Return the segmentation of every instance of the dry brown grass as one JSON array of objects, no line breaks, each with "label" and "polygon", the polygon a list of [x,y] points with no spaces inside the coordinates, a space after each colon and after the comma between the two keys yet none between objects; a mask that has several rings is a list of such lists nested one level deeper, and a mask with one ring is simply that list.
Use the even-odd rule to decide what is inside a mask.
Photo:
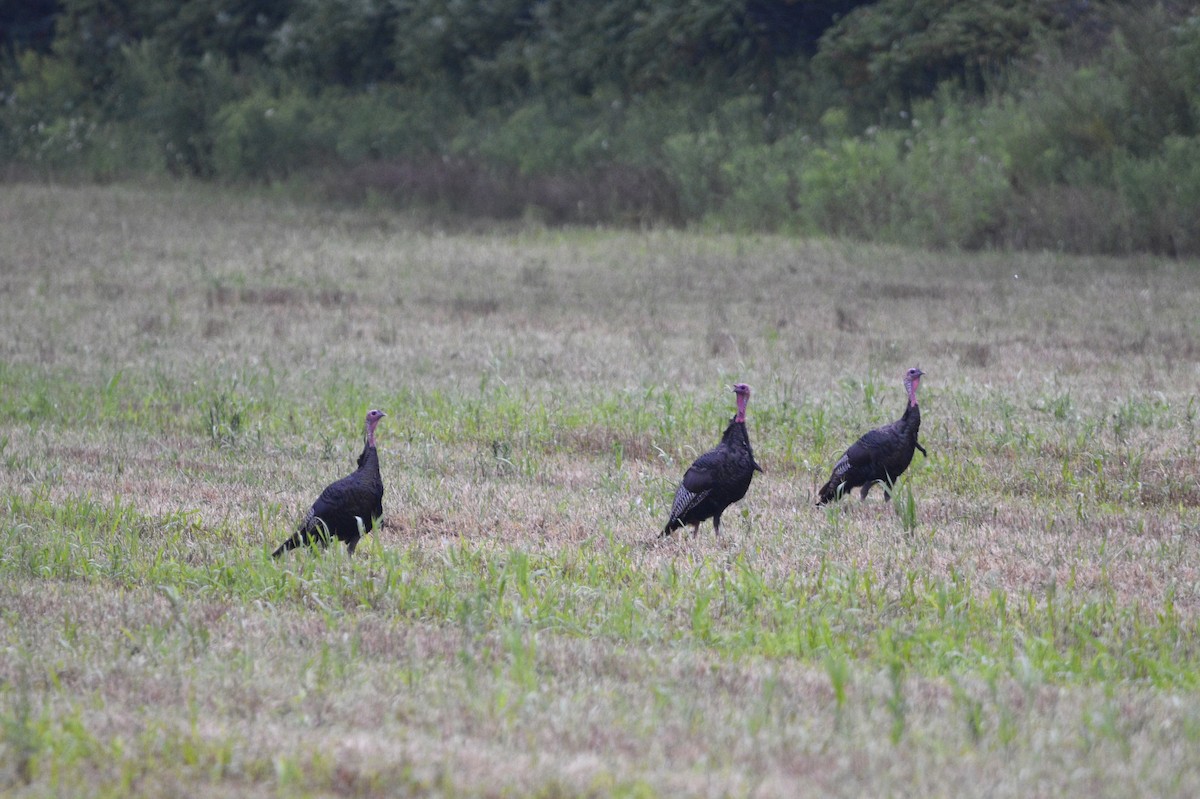
[{"label": "dry brown grass", "polygon": [[[866,649],[847,663],[847,698],[836,701],[832,661],[708,645],[688,633],[690,607],[645,610],[664,619],[661,636],[629,640],[553,627],[408,616],[404,608],[353,601],[331,608],[328,583],[345,580],[348,597],[405,569],[476,551],[529,553],[567,571],[577,552],[628,552],[629,580],[655,583],[667,571],[750,568],[771,586],[828,569],[875,575],[886,602],[878,621],[906,630],[905,582],[962,580],[979,605],[998,593],[1040,608],[1055,595],[1130,610],[1151,622],[1170,600],[1185,662],[1200,624],[1200,476],[1196,432],[1200,290],[1195,263],[996,254],[959,256],[770,237],[562,230],[450,235],[379,212],[335,212],[190,188],[6,186],[0,192],[0,506],[132,505],[142,560],[160,551],[210,575],[228,568],[262,576],[262,599],[243,588],[144,583],[83,568],[77,576],[36,577],[28,567],[59,541],[106,531],[23,511],[7,522],[11,542],[33,542],[0,558],[6,656],[0,659],[0,785],[16,793],[229,794],[397,795],[1194,795],[1200,788],[1200,679],[1140,679],[911,668],[897,678]],[[298,556],[278,566],[261,561],[324,484],[351,468],[362,411],[379,405],[391,414],[379,429],[388,517],[354,564]],[[910,470],[919,523],[911,534],[878,496],[827,512],[812,508],[812,494],[841,450],[860,432],[901,412],[900,373],[912,363],[923,367],[923,439],[931,455]],[[655,544],[674,483],[693,457],[714,444],[733,404],[722,388],[736,378],[751,383],[750,432],[765,470],[715,541],[710,529]],[[569,581],[568,590],[601,603],[621,594]]]}]

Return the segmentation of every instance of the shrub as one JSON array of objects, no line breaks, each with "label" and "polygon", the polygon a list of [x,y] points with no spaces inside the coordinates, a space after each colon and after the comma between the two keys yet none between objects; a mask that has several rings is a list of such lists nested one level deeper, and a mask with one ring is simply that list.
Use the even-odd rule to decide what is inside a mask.
[{"label": "shrub", "polygon": [[997,245],[1024,250],[1045,250],[1078,253],[1121,254],[1131,251],[1133,238],[1126,206],[1117,192],[1102,186],[1085,186],[1057,183],[1049,183],[1025,187],[1006,208],[1002,231],[998,237]]},{"label": "shrub", "polygon": [[452,93],[436,88],[419,90],[402,86],[378,86],[367,92],[327,91],[320,96],[321,104],[328,107],[327,117],[337,121],[331,132],[334,148],[339,158],[349,164],[398,158],[446,151],[446,142],[452,132],[461,128],[465,121],[462,105]]},{"label": "shrub", "polygon": [[592,126],[592,113],[588,103],[581,101],[550,104],[542,100],[535,100],[506,115],[499,113],[485,114],[482,119],[468,126],[468,130],[459,136],[455,144],[456,151],[474,155],[492,163],[513,167],[522,175],[547,174],[577,169],[582,165],[576,158],[575,144]]},{"label": "shrub", "polygon": [[87,97],[85,81],[75,68],[63,60],[28,51],[18,58],[16,65],[7,76],[12,83],[3,104],[4,124],[0,130],[0,152],[6,159],[17,159],[51,167],[78,162],[91,131],[87,121],[88,114],[83,105]]},{"label": "shrub", "polygon": [[971,112],[969,104],[950,101],[937,106],[931,103],[918,106],[902,143],[903,157],[898,176],[901,184],[894,195],[901,207],[900,226],[889,233],[890,240],[912,245],[975,249],[997,243],[1003,223],[1005,209],[1012,200],[1012,191],[1000,143],[990,137],[980,118]]},{"label": "shrub", "polygon": [[278,96],[260,89],[247,97],[222,107],[216,114],[213,147],[213,164],[220,175],[233,178],[272,179],[285,178],[298,168],[316,163],[333,151],[328,120],[322,118],[319,106],[295,90]]},{"label": "shrub", "polygon": [[800,213],[807,227],[833,235],[864,239],[883,238],[880,233],[894,229],[898,212],[897,193],[899,186],[898,170],[900,165],[899,138],[894,132],[882,132],[872,137],[843,139],[815,149],[805,158],[799,169]]},{"label": "shrub", "polygon": [[1200,254],[1200,137],[1168,137],[1161,152],[1146,158],[1137,158],[1122,152],[1115,161],[1114,174],[1117,190],[1129,209],[1133,230],[1138,232],[1132,247],[1178,256],[1195,256]]},{"label": "shrub", "polygon": [[663,160],[667,174],[678,188],[680,205],[683,215],[689,219],[699,219],[721,206],[727,196],[726,173],[722,165],[729,159],[731,147],[726,139],[714,132],[681,133],[670,136],[662,144]]},{"label": "shrub", "polygon": [[102,118],[120,123],[122,130],[141,129],[143,141],[151,142],[160,157],[156,160],[172,173],[206,177],[213,177],[218,171],[213,159],[213,130],[219,110],[237,96],[239,89],[232,69],[224,57],[207,56],[195,64],[184,63],[161,51],[150,41],[124,47],[107,96]]},{"label": "shrub", "polygon": [[772,144],[747,145],[736,149],[722,165],[722,180],[728,187],[729,195],[718,211],[719,218],[736,229],[745,230],[765,229],[776,231],[794,231],[801,227],[799,215],[799,168],[808,150],[806,136],[793,136]]}]

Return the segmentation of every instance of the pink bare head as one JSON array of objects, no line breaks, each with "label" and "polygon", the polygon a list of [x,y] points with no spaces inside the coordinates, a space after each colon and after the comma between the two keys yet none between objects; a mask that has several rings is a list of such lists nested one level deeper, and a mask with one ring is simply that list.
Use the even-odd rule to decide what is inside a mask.
[{"label": "pink bare head", "polygon": [[909,398],[909,405],[917,405],[916,393],[919,386],[920,380],[924,373],[919,367],[911,367],[905,372],[904,382]]},{"label": "pink bare head", "polygon": [[372,409],[366,414],[365,425],[365,438],[368,446],[375,446],[375,429],[380,420],[388,415],[384,412],[377,409]]},{"label": "pink bare head", "polygon": [[744,423],[747,403],[751,393],[751,387],[745,383],[736,383],[731,388],[737,398],[737,413],[735,421]]}]

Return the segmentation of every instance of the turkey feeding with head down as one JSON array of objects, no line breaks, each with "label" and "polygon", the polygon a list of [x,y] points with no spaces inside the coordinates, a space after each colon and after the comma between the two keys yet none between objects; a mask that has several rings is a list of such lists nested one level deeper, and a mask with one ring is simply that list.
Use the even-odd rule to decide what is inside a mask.
[{"label": "turkey feeding with head down", "polygon": [[917,440],[921,420],[917,392],[923,371],[913,366],[905,373],[904,382],[909,402],[902,416],[892,423],[869,431],[848,448],[834,467],[829,481],[820,489],[817,505],[824,505],[861,486],[860,497],[864,500],[874,483],[882,483],[885,500],[890,500],[892,489],[911,462],[916,449],[927,457],[926,451]]},{"label": "turkey feeding with head down", "polygon": [[276,558],[289,550],[317,541],[325,548],[332,537],[347,543],[348,554],[353,554],[360,538],[373,529],[374,521],[382,516],[382,499],[384,491],[375,441],[375,429],[380,420],[387,415],[382,411],[373,409],[367,413],[364,428],[364,447],[358,458],[358,468],[351,474],[327,486],[306,513],[296,532],[271,554]]},{"label": "turkey feeding with head down", "polygon": [[722,514],[728,506],[742,499],[750,486],[754,471],[763,471],[754,458],[745,423],[747,403],[751,393],[750,385],[740,383],[731,387],[737,397],[737,412],[728,425],[718,446],[697,458],[687,471],[677,489],[668,520],[659,537],[668,536],[673,531],[687,525],[692,525],[692,536],[696,535],[701,521],[713,518],[714,532],[719,535]]}]

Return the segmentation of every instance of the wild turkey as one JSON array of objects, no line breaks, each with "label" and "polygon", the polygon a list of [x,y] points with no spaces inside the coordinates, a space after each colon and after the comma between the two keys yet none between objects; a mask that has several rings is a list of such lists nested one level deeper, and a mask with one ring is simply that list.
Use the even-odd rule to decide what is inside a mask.
[{"label": "wild turkey", "polygon": [[364,448],[358,458],[358,467],[356,471],[326,487],[305,515],[296,533],[277,548],[271,555],[277,558],[285,552],[315,540],[326,546],[332,537],[347,543],[349,554],[353,554],[360,538],[372,530],[374,519],[382,517],[382,499],[384,491],[375,442],[375,429],[380,420],[387,415],[382,411],[373,409],[367,413],[364,428]]},{"label": "wild turkey", "polygon": [[872,486],[878,482],[883,484],[885,500],[890,500],[890,491],[909,465],[917,448],[927,457],[926,451],[917,440],[920,424],[920,412],[916,394],[924,371],[914,367],[905,372],[904,383],[908,397],[908,403],[903,415],[896,421],[868,432],[848,448],[834,467],[830,479],[820,490],[817,505],[823,505],[861,486],[860,498],[865,499]]},{"label": "wild turkey", "polygon": [[727,507],[743,498],[750,486],[754,471],[763,471],[754,458],[745,423],[746,406],[752,390],[748,384],[740,383],[731,387],[737,396],[737,414],[729,423],[718,446],[697,458],[687,471],[677,489],[668,521],[659,537],[664,537],[686,525],[692,525],[692,536],[696,535],[701,522],[712,517],[715,534],[719,535],[721,516]]}]

